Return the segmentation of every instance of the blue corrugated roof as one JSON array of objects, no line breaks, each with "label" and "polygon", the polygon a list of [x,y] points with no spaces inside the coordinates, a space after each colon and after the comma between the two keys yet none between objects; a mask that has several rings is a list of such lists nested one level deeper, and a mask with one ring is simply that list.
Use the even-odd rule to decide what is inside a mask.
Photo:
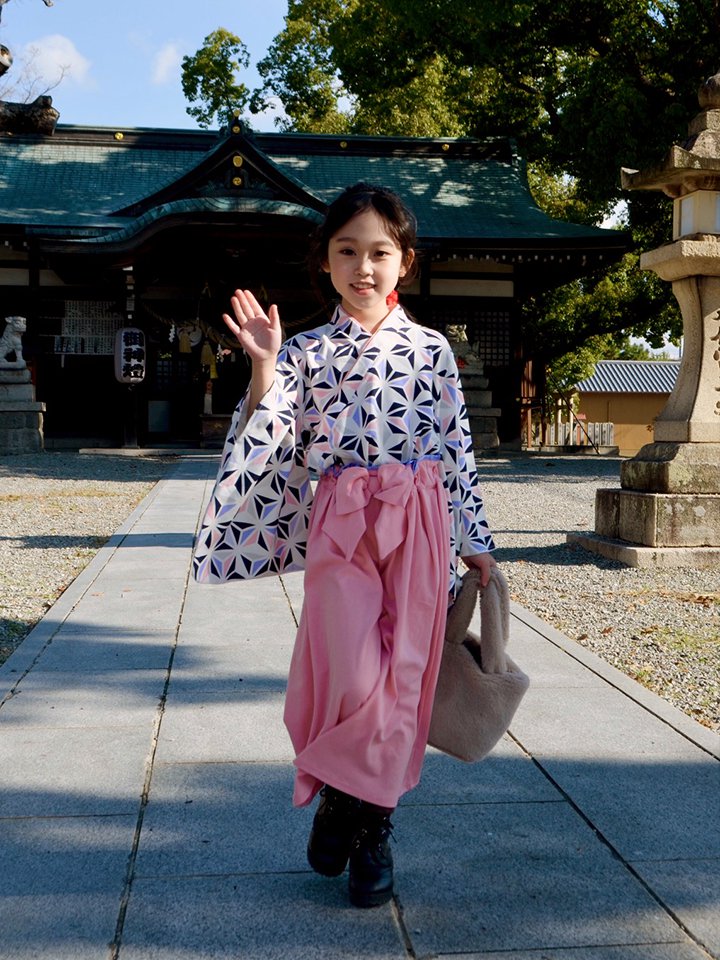
[{"label": "blue corrugated roof", "polygon": [[677,379],[680,361],[622,360],[600,360],[592,376],[577,384],[576,389],[581,393],[671,393]]}]

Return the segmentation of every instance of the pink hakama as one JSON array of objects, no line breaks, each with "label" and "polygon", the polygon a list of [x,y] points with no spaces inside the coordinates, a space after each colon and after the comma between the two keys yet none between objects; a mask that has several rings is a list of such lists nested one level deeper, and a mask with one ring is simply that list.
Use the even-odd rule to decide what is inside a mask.
[{"label": "pink hakama", "polygon": [[448,601],[447,572],[450,561],[450,522],[443,467],[439,460],[425,459],[414,465],[384,464],[375,469],[353,466],[323,475],[317,487],[310,520],[305,579],[305,599],[289,675],[285,720],[296,754],[295,806],[307,805],[324,783],[381,807],[395,807],[400,796],[419,783],[443,643]]}]

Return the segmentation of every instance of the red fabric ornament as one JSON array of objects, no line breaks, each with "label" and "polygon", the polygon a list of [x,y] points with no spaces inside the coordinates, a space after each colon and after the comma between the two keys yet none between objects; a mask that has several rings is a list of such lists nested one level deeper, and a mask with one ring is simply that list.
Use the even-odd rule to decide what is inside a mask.
[{"label": "red fabric ornament", "polygon": [[394,307],[398,303],[399,297],[397,290],[393,290],[386,298],[386,305],[389,307]]}]

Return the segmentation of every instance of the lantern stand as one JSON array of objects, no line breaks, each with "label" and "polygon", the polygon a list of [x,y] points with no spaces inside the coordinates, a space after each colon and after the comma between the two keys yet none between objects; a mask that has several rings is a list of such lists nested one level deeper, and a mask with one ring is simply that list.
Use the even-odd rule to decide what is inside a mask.
[{"label": "lantern stand", "polygon": [[681,146],[673,146],[663,165],[644,171],[622,170],[622,185],[627,189],[661,190],[674,201],[673,242],[642,255],[640,266],[671,282],[683,316],[684,349],[676,385],[655,424],[654,440],[621,465],[621,489],[600,489],[595,496],[595,534],[568,534],[568,541],[633,567],[708,567],[720,563],[720,73],[704,82],[698,94],[701,111],[689,125],[689,139]]}]

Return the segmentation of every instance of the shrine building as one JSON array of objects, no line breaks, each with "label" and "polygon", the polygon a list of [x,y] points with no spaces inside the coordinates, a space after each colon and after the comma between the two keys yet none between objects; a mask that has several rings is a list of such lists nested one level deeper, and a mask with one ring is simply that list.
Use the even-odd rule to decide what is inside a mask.
[{"label": "shrine building", "polygon": [[[309,236],[329,203],[346,186],[360,180],[390,187],[399,193],[418,217],[420,273],[400,299],[421,323],[443,330],[465,328],[470,355],[484,366],[480,405],[488,406],[500,442],[512,444],[521,436],[521,405],[532,391],[518,317],[518,303],[528,294],[563,283],[617,260],[629,246],[626,233],[553,220],[540,210],[530,194],[522,162],[509,139],[411,139],[250,132],[238,121],[222,132],[57,126],[53,135],[0,133],[0,279],[3,317],[18,315],[28,318],[23,347],[39,400],[45,404],[45,447],[117,446],[133,437],[140,446],[216,443],[249,379],[249,369],[236,344],[226,337],[221,317],[235,288],[251,287],[262,302],[277,302],[287,334],[325,322],[329,313],[323,292],[312,288],[305,263]],[[116,379],[114,357],[117,331],[131,326],[144,333],[144,378],[129,387]]]}]

